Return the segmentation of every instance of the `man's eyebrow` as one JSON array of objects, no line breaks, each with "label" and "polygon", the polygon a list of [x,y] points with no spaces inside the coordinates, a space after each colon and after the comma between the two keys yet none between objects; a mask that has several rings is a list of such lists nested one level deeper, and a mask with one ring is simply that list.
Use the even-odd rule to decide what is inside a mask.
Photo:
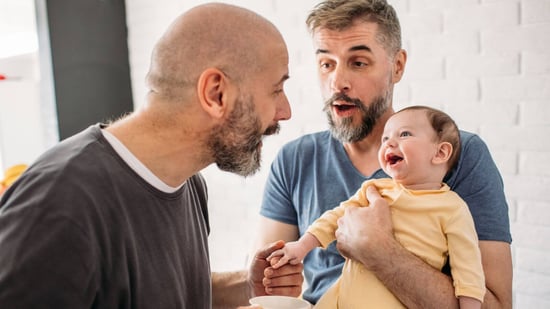
[{"label": "man's eyebrow", "polygon": [[371,48],[365,45],[356,45],[358,46],[354,46],[349,49],[349,51],[360,51],[362,50],[372,53],[372,52]]},{"label": "man's eyebrow", "polygon": [[[366,51],[372,53],[372,49],[366,45],[355,45],[357,46],[353,46],[347,50],[351,52],[356,51]],[[329,51],[325,49],[317,49],[315,53],[316,54],[322,54],[329,53]]]},{"label": "man's eyebrow", "polygon": [[276,83],[273,85],[276,87],[280,86],[282,84],[291,77],[287,74],[284,74],[282,78]]}]

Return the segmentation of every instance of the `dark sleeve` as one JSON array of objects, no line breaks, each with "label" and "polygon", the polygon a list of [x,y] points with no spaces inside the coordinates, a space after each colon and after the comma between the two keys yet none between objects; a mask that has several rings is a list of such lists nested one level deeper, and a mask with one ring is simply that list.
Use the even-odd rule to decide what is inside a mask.
[{"label": "dark sleeve", "polygon": [[49,208],[37,194],[31,194],[24,189],[20,194],[4,201],[0,218],[0,308],[90,308],[96,293],[96,281],[93,275],[93,262],[96,258],[85,232],[69,218],[58,213],[43,210]]}]

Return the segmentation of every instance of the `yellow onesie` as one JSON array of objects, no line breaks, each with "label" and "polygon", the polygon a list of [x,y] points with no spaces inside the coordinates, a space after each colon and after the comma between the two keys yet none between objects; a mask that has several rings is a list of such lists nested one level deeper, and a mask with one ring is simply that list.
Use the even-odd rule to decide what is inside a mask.
[{"label": "yellow onesie", "polygon": [[[395,238],[407,249],[435,268],[441,270],[449,257],[456,296],[468,296],[482,301],[485,293],[485,283],[477,237],[472,217],[465,202],[445,184],[438,190],[410,190],[388,178],[365,181],[355,195],[335,208],[326,212],[309,227],[308,232],[314,235],[325,249],[335,238],[334,234],[337,227],[337,219],[343,215],[346,207],[367,206],[366,191],[368,186],[373,185],[377,187],[380,193],[390,204]],[[315,308],[343,308],[347,309],[364,308],[405,308],[398,299],[367,269],[361,263],[347,259],[344,265],[341,277],[334,284],[320,299]]]}]

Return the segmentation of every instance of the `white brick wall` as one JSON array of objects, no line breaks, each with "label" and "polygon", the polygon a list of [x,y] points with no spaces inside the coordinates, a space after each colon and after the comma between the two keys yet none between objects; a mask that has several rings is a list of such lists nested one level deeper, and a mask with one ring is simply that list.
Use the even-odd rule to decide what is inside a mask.
[{"label": "white brick wall", "polygon": [[0,179],[2,179],[4,170],[16,164],[27,164],[33,161],[44,151],[46,144],[43,134],[45,126],[40,104],[40,91],[38,61],[38,54],[30,53],[0,59],[0,72],[9,78],[0,82]]},{"label": "white brick wall", "polygon": [[[510,211],[513,236],[514,288],[514,308],[550,308],[550,269],[545,262],[550,259],[550,196],[546,191],[550,186],[550,37],[550,0],[439,0],[389,0],[396,7],[402,23],[404,47],[408,50],[409,58],[404,78],[395,90],[396,108],[414,104],[425,104],[444,109],[454,117],[462,128],[479,133],[486,140],[503,175]],[[293,119],[282,124],[281,134],[266,140],[263,152],[263,168],[259,174],[245,179],[209,167],[204,173],[209,184],[212,233],[210,237],[213,270],[228,270],[242,268],[256,229],[256,221],[267,171],[278,149],[286,142],[302,134],[326,128],[313,62],[313,51],[304,23],[307,12],[319,1],[315,0],[234,0],[225,2],[247,7],[267,17],[281,30],[289,47],[291,76],[286,89],[293,111]],[[143,83],[152,46],[171,20],[183,10],[206,1],[161,0],[157,1],[127,0],[130,55],[135,101],[139,107],[145,91]]]}]

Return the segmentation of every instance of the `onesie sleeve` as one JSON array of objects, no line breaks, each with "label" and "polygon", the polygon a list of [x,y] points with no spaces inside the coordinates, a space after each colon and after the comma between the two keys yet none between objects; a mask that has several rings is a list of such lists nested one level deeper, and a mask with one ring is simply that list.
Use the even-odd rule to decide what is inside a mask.
[{"label": "onesie sleeve", "polygon": [[456,296],[466,296],[478,299],[483,302],[485,291],[485,280],[481,260],[481,256],[479,248],[477,235],[472,217],[466,204],[457,197],[457,202],[461,203],[444,228],[448,242],[449,258],[454,287]]},{"label": "onesie sleeve", "polygon": [[323,215],[313,222],[311,226],[308,228],[307,232],[313,234],[321,244],[322,248],[326,248],[329,244],[335,240],[335,232],[338,226],[337,224],[337,220],[344,215],[346,207],[355,207],[368,206],[368,201],[366,197],[366,189],[371,183],[371,181],[367,181],[362,184],[360,189],[351,197],[347,200],[343,202],[338,206],[323,213]]}]

